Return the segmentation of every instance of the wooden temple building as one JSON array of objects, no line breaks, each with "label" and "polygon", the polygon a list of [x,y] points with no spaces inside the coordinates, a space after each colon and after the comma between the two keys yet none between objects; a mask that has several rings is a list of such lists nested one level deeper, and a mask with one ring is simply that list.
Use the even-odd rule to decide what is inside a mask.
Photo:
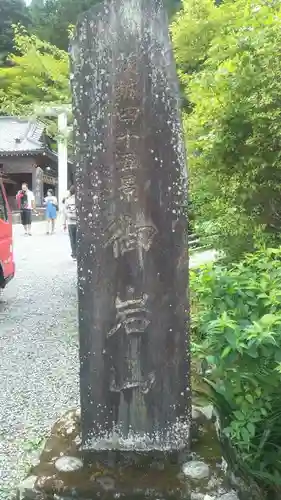
[{"label": "wooden temple building", "polygon": [[[44,198],[49,188],[53,189],[56,195],[58,195],[58,158],[57,154],[51,147],[51,140],[45,133],[43,124],[37,121],[4,116],[0,118],[0,175],[4,182],[10,206],[13,211],[17,211],[17,206],[15,197],[23,182],[27,182],[29,187],[34,192],[37,208],[42,207]],[[68,163],[68,181],[69,185],[73,183],[73,171],[72,162]]]}]

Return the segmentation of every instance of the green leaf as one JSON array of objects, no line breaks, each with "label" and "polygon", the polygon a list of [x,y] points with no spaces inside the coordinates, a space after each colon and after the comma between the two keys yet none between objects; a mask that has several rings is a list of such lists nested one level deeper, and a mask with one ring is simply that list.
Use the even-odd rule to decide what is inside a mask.
[{"label": "green leaf", "polygon": [[228,347],[225,347],[221,355],[222,360],[223,359],[227,357],[231,352],[232,351],[231,346],[226,346]]},{"label": "green leaf", "polygon": [[245,417],[244,413],[243,413],[240,411],[235,411],[234,414],[237,420],[242,421],[246,420],[245,419]]},{"label": "green leaf", "polygon": [[225,337],[227,341],[230,345],[230,348],[235,348],[237,342],[236,335],[235,331],[231,330],[227,330],[225,333]]},{"label": "green leaf", "polygon": [[274,358],[277,363],[281,363],[281,349],[279,349],[277,350],[276,351],[274,355]]},{"label": "green leaf", "polygon": [[251,422],[250,421],[247,425],[247,429],[250,437],[252,438],[255,434],[255,427],[253,423]]},{"label": "green leaf", "polygon": [[241,435],[244,442],[244,443],[248,444],[250,440],[250,434],[247,428],[242,428],[241,431]]},{"label": "green leaf", "polygon": [[250,395],[252,394],[246,394],[245,399],[251,404],[255,403],[254,402],[254,400],[252,396]]},{"label": "green leaf", "polygon": [[277,323],[280,323],[280,316],[279,316],[272,314],[265,314],[260,320],[261,324],[265,325],[266,326],[271,326]]}]

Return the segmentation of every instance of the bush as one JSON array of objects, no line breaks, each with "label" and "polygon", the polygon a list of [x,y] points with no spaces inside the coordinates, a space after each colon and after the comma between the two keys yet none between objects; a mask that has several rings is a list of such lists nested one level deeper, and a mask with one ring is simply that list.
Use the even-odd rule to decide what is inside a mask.
[{"label": "bush", "polygon": [[213,0],[183,0],[183,9],[172,24],[171,30],[180,81],[188,104],[185,108],[184,119],[187,147],[189,154],[190,190],[201,237],[206,233],[206,222],[213,221],[214,247],[223,251],[230,260],[239,259],[247,252],[255,251],[257,236],[265,242],[270,240],[270,245],[280,244],[281,198],[281,112],[279,103],[281,90],[281,58],[280,54],[281,32],[281,12],[280,1],[250,0],[224,0],[217,8]]},{"label": "bush", "polygon": [[276,492],[281,484],[281,355],[281,249],[265,249],[249,255],[240,263],[229,269],[222,266],[209,266],[191,273],[191,288],[193,300],[193,320],[197,335],[193,343],[194,355],[208,368],[206,381],[211,389],[210,395],[218,411],[222,429],[222,439],[227,439],[234,446],[236,458],[245,471],[263,484],[270,486],[274,485]]}]

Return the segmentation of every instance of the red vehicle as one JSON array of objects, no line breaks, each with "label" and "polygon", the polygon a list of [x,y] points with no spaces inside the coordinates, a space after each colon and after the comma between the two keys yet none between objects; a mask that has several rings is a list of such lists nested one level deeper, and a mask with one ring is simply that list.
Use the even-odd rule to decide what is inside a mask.
[{"label": "red vehicle", "polygon": [[3,182],[0,177],[0,289],[5,287],[8,282],[14,277],[15,271],[15,266],[13,254],[13,241],[12,222],[12,218],[10,210],[8,205],[6,193],[4,187]]}]

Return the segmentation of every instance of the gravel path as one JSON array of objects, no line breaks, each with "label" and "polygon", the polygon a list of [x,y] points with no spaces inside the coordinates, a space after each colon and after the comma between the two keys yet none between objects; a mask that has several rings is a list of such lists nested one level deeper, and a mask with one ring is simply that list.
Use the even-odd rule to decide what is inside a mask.
[{"label": "gravel path", "polygon": [[29,238],[21,235],[21,226],[15,226],[15,255],[17,268],[16,277],[6,288],[0,300],[0,345],[1,353],[0,376],[0,500],[10,500],[13,489],[24,476],[39,445],[40,440],[48,431],[59,415],[78,404],[78,355],[76,299],[76,266],[69,256],[68,236],[60,232],[53,236],[46,236],[44,224],[34,224],[33,237]]}]

